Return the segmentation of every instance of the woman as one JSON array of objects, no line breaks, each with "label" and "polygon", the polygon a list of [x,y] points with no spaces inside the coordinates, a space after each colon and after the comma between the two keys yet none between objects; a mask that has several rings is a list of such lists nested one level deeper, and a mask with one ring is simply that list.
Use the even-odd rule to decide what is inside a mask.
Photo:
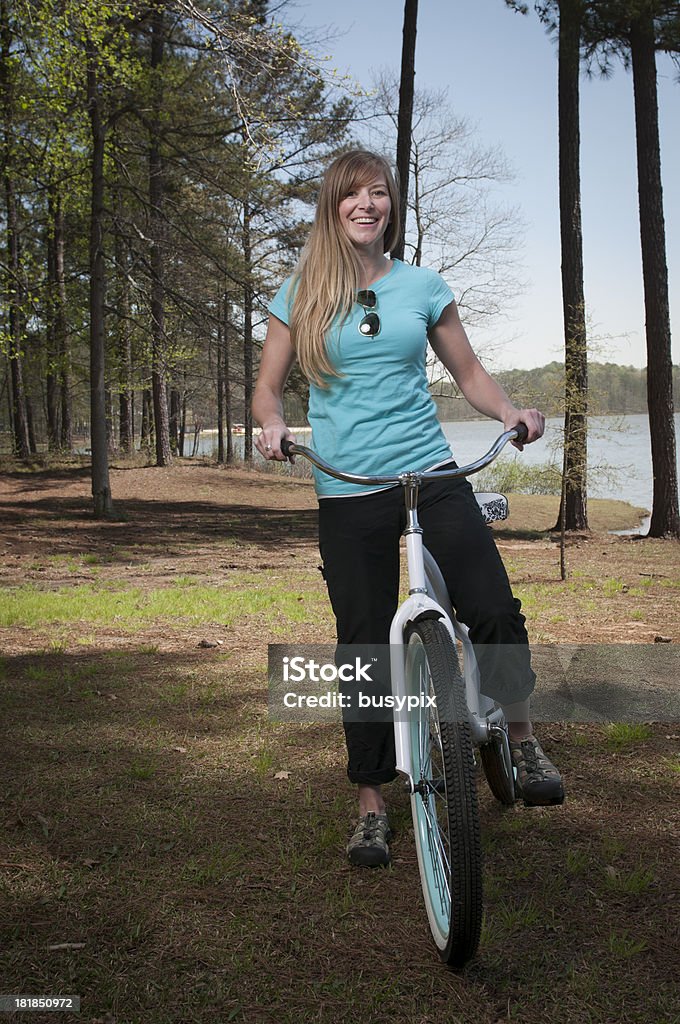
[{"label": "woman", "polygon": [[[387,256],[399,236],[398,195],[389,164],[377,154],[355,149],[340,156],[324,175],[313,226],[294,275],[282,285],[270,306],[270,317],[253,404],[253,413],[262,430],[255,444],[265,459],[282,460],[281,439],[293,438],[283,418],[282,390],[296,358],[310,382],[309,416],[315,448],[326,461],[345,470],[366,475],[441,468],[452,463],[451,451],[437,420],[435,404],[427,388],[425,361],[427,340],[471,404],[482,413],[502,422],[506,430],[525,423],[528,443],[543,435],[544,417],[537,409],[517,409],[473,354],[449,287],[434,271],[404,264]],[[482,691],[502,703],[508,720],[512,754],[524,800],[532,804],[560,803],[564,799],[561,778],[536,741],[529,718],[529,697],[535,682],[520,603],[513,597],[503,564],[466,480],[432,481],[421,488],[418,513],[426,544],[441,567],[459,618],[466,623],[479,653]],[[368,491],[315,472],[323,569],[336,619],[338,644],[388,644],[389,625],[398,603],[399,539],[403,524],[403,497],[399,486]],[[347,848],[351,863],[370,866],[389,863],[390,830],[381,785],[396,778],[393,725],[345,721],[349,779],[358,786],[359,822]],[[508,643],[513,646],[515,670],[508,679]]]}]

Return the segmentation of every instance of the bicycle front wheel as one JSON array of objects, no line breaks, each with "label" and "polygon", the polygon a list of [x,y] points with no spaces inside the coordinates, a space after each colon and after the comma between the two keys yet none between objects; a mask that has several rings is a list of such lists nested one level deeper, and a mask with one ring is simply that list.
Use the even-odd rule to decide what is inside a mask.
[{"label": "bicycle front wheel", "polygon": [[460,967],[474,955],[479,942],[482,914],[482,867],[480,833],[475,780],[475,762],[463,682],[453,641],[441,621],[425,619],[408,627],[405,676],[409,695],[420,697],[418,710],[410,712],[409,733],[415,792],[410,796],[418,861],[424,899],[431,931],[442,960],[452,967]]}]

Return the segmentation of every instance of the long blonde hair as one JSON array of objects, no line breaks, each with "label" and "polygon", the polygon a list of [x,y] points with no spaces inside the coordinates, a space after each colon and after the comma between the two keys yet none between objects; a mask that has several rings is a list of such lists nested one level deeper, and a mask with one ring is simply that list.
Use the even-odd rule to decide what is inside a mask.
[{"label": "long blonde hair", "polygon": [[344,319],[350,313],[360,286],[361,266],[356,252],[340,223],[339,204],[352,188],[364,185],[383,174],[391,202],[390,220],[383,241],[383,251],[388,252],[394,247],[399,236],[399,198],[396,183],[388,162],[378,154],[363,150],[351,150],[338,157],[328,168],[322,181],[314,221],[291,284],[294,296],[290,327],[291,340],[303,373],[317,386],[327,387],[322,375],[339,376],[329,360],[325,337],[336,318]]}]

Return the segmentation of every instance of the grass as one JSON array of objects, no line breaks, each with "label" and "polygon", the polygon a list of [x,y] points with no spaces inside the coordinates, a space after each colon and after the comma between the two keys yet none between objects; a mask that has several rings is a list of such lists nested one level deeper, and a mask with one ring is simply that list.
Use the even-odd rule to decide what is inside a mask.
[{"label": "grass", "polygon": [[243,580],[241,588],[228,590],[220,587],[202,585],[193,578],[181,577],[165,587],[145,589],[120,583],[95,585],[91,583],[48,590],[29,585],[12,589],[0,602],[0,627],[35,627],[48,624],[67,624],[71,623],[107,625],[114,623],[121,629],[133,629],[141,624],[166,620],[179,620],[204,624],[214,622],[230,626],[243,617],[269,612],[295,622],[305,620],[308,611],[305,602],[310,598],[282,583],[263,588],[260,577],[253,581]]},{"label": "grass", "polygon": [[615,751],[621,751],[638,746],[652,736],[652,730],[649,725],[642,723],[613,722],[606,726],[605,732],[606,742],[609,749]]},{"label": "grass", "polygon": [[628,960],[638,955],[647,949],[647,942],[643,939],[637,939],[626,932],[617,932],[613,931],[609,937],[609,949],[615,956],[625,960]]},{"label": "grass", "polygon": [[591,863],[591,858],[588,851],[580,849],[571,849],[566,852],[565,865],[567,871],[570,875],[581,876],[587,873]]},{"label": "grass", "polygon": [[605,869],[605,883],[607,888],[613,892],[631,894],[640,894],[645,892],[653,883],[655,879],[654,872],[640,863],[636,868],[628,871],[622,869],[618,869],[611,865],[607,865]]}]

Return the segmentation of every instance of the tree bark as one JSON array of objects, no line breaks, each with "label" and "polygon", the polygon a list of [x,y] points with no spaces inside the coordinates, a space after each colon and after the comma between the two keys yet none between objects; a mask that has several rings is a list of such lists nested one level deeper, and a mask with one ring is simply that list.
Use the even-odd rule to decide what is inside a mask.
[{"label": "tree bark", "polygon": [[400,260],[404,259],[406,222],[407,216],[414,87],[418,0],[405,0],[399,100],[396,158],[399,192],[400,233],[396,247],[392,251],[391,256]]},{"label": "tree bark", "polygon": [[229,344],[230,340],[229,321],[229,303],[228,294],[225,292],[223,303],[223,327],[224,349],[224,403],[226,427],[226,461],[230,466],[234,461],[233,430],[233,417],[231,396],[230,361]]},{"label": "tree bark", "polygon": [[54,316],[55,336],[59,365],[61,409],[61,424],[60,447],[63,451],[71,452],[73,448],[71,402],[71,348],[68,328],[65,262],[65,227],[62,195],[58,194],[56,203],[54,227],[55,236],[56,290]]},{"label": "tree bark", "polygon": [[244,461],[252,464],[253,454],[253,420],[251,407],[253,390],[253,301],[251,272],[252,274],[252,250],[250,224],[250,205],[247,193],[243,203],[243,235],[244,273],[243,306],[244,323],[243,346],[244,374]]},{"label": "tree bark", "polygon": [[163,206],[164,197],[163,166],[161,151],[161,128],[162,84],[160,67],[163,61],[164,41],[164,12],[161,6],[154,10],[152,19],[151,62],[153,108],[150,132],[149,167],[151,295],[152,365],[152,388],[155,431],[156,465],[167,466],[173,461],[170,444],[165,361],[164,288],[164,233]]},{"label": "tree bark", "polygon": [[587,345],[584,294],[580,170],[579,74],[580,70],[581,0],[560,0],[558,69],[559,155],[559,183],[562,285],[565,350],[565,410],[563,467],[564,483],[556,529],[587,530],[587,408],[588,386]]},{"label": "tree bark", "polygon": [[223,464],[225,460],[224,413],[224,382],[223,359],[223,336],[222,325],[220,321],[217,331],[216,374],[217,412],[218,445],[217,460],[219,464]]},{"label": "tree bark", "polygon": [[185,453],[186,422],[187,406],[187,372],[185,367],[183,374],[183,382],[181,394],[180,426],[179,433],[179,452],[181,457],[184,457]]},{"label": "tree bark", "polygon": [[140,438],[140,442],[141,448],[146,450],[150,454],[153,443],[153,401],[151,391],[148,387],[145,387],[142,394],[142,414]]},{"label": "tree bark", "polygon": [[104,251],[104,178],[105,129],[102,116],[98,77],[98,56],[94,42],[87,39],[87,97],[92,143],[91,166],[91,204],[89,252],[90,276],[89,302],[90,308],[90,419],[92,466],[92,489],[95,517],[100,518],[110,515],[113,511],[110,487],[106,419],[105,376],[105,274]]},{"label": "tree bark", "polygon": [[48,321],[47,325],[48,343],[47,396],[48,430],[48,445],[50,449],[72,450],[72,438],[70,396],[70,355],[66,309],[66,288],[64,255],[65,243],[65,233],[62,188],[53,181],[48,189]]},{"label": "tree bark", "polygon": [[105,389],[106,415],[107,437],[109,451],[110,455],[116,453],[117,447],[113,410],[113,396],[110,386],[107,385]]},{"label": "tree bark", "polygon": [[[118,403],[119,441],[120,451],[127,455],[134,450],[133,391],[132,380],[132,349],[130,331],[130,291],[128,277],[128,249],[119,229],[115,232],[115,257],[118,281],[117,295],[118,311],[118,327],[116,332],[118,369]],[[118,188],[115,197],[117,220],[120,221],[121,201]]]},{"label": "tree bark", "polygon": [[56,216],[57,190],[52,182],[48,189],[47,247],[46,354],[45,388],[46,392],[47,433],[48,451],[58,450],[60,442],[60,429],[59,418],[60,412],[59,389],[59,360],[56,336],[55,318],[57,302],[56,241]]},{"label": "tree bark", "polygon": [[180,389],[176,385],[176,377],[173,372],[173,378],[175,382],[170,388],[169,405],[169,438],[171,451],[173,455],[177,455],[180,451],[179,440],[181,413],[181,398]]},{"label": "tree bark", "polygon": [[671,337],[660,150],[654,25],[651,12],[644,10],[631,23],[630,37],[635,109],[640,229],[643,272],[648,367],[647,384],[653,479],[652,514],[648,536],[680,538],[680,522],[672,382]]},{"label": "tree bark", "polygon": [[6,220],[8,336],[8,350],[11,382],[14,453],[20,458],[27,458],[30,454],[29,426],[23,375],[22,346],[22,284],[19,245],[19,230],[17,201],[13,173],[14,129],[14,83],[11,64],[12,32],[6,0],[0,1],[0,30],[2,54],[0,61],[0,91],[2,95],[3,125],[3,141],[2,154]]}]

